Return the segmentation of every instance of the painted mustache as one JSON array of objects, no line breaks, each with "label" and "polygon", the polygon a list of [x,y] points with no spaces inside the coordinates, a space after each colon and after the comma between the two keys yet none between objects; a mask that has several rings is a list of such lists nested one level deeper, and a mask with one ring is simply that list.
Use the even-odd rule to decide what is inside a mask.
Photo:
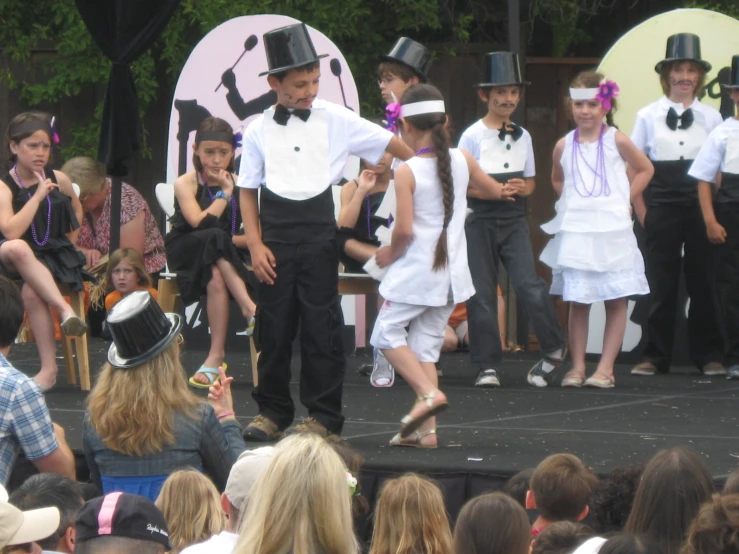
[{"label": "painted mustache", "polygon": [[677,86],[686,85],[695,86],[696,83],[692,80],[688,79],[685,79],[681,80],[672,80],[671,83],[672,85]]}]

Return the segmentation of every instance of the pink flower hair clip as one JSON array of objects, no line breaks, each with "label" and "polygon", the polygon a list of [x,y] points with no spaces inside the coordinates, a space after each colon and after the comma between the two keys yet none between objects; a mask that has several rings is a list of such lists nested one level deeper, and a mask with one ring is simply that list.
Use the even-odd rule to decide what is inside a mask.
[{"label": "pink flower hair clip", "polygon": [[619,96],[620,88],[614,81],[605,79],[598,85],[598,93],[596,96],[596,100],[598,100],[606,111],[610,111],[612,108],[612,100]]},{"label": "pink flower hair clip", "polygon": [[52,117],[50,121],[50,126],[52,134],[51,135],[51,140],[53,145],[55,145],[59,144],[60,140],[60,139],[55,127],[55,117]]},{"label": "pink flower hair clip", "polygon": [[386,129],[394,133],[397,133],[397,121],[400,116],[401,106],[399,102],[394,102],[387,105],[385,109],[386,122]]}]

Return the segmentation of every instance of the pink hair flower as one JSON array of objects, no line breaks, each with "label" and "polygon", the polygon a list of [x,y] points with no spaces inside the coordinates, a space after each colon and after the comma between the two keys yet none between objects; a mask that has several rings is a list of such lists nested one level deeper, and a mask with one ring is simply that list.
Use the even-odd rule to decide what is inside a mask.
[{"label": "pink hair flower", "polygon": [[399,102],[394,102],[387,105],[385,109],[386,123],[386,129],[394,133],[397,133],[397,121],[400,116],[401,106]]},{"label": "pink hair flower", "polygon": [[605,110],[610,111],[612,107],[612,100],[618,97],[620,90],[619,86],[614,81],[606,79],[599,84],[599,91],[596,98],[601,104]]}]

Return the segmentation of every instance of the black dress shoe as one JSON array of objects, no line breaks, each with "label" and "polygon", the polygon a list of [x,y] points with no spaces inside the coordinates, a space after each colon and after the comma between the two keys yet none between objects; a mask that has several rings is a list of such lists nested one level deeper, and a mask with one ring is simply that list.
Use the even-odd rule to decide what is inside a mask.
[{"label": "black dress shoe", "polygon": [[730,380],[739,380],[739,365],[732,365],[727,368],[726,373],[726,378]]}]

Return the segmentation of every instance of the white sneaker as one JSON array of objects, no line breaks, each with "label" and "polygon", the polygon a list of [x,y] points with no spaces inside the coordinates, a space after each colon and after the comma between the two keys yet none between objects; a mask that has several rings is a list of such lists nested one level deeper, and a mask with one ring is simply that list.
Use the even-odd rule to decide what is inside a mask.
[{"label": "white sneaker", "polygon": [[375,353],[373,369],[370,378],[371,384],[375,387],[382,388],[391,387],[394,383],[395,376],[394,369],[389,363],[385,356],[377,349]]},{"label": "white sneaker", "polygon": [[495,388],[500,387],[500,382],[496,370],[492,368],[480,370],[477,376],[475,384],[476,387],[489,388]]}]

